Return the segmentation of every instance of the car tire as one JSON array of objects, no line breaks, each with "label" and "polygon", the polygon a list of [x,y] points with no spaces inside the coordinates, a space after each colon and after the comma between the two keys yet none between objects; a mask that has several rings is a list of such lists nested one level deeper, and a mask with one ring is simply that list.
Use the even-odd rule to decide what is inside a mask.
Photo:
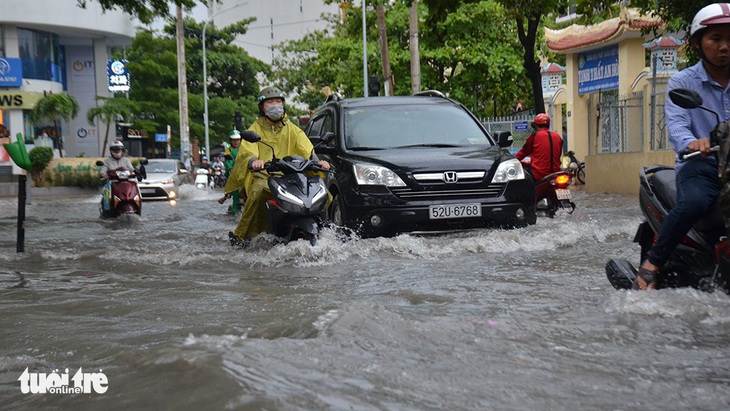
[{"label": "car tire", "polygon": [[336,226],[345,227],[346,216],[343,201],[341,195],[335,195],[330,206],[329,220]]}]

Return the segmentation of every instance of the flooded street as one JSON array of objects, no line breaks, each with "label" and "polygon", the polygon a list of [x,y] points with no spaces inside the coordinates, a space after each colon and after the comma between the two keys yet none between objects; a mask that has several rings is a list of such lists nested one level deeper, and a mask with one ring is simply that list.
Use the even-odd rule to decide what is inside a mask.
[{"label": "flooded street", "polygon": [[[141,218],[107,222],[98,219],[98,197],[36,199],[27,207],[25,253],[16,253],[16,198],[0,200],[0,409],[199,410],[203,409],[292,410],[713,410],[730,409],[730,296],[684,289],[637,292],[614,290],[605,277],[604,266],[608,258],[621,257],[637,263],[639,251],[632,239],[641,217],[635,196],[575,194],[576,210],[519,230],[482,230],[436,236],[341,240],[334,232],[326,232],[315,248],[304,241],[281,246],[260,240],[249,250],[230,249],[226,235],[237,223],[216,200],[220,193],[205,193],[186,186],[176,207],[164,202],[144,202]],[[102,372],[108,380],[107,392],[83,394],[23,394],[19,379],[27,367],[30,373]]]}]

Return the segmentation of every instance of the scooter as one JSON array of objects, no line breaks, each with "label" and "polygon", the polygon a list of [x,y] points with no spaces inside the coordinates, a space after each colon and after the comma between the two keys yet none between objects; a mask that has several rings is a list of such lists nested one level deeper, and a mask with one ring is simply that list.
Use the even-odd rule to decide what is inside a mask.
[{"label": "scooter", "polygon": [[[148,162],[143,160],[138,169],[133,171],[121,169],[108,171],[108,183],[102,193],[102,198],[100,208],[100,214],[101,218],[115,218],[125,214],[134,214],[141,215],[142,198],[137,183],[146,177],[146,173],[143,166]],[[105,164],[101,161],[97,161],[96,165],[101,167]]]},{"label": "scooter", "polygon": [[[730,246],[726,232],[726,226],[723,213],[718,204],[710,213],[694,225],[669,258],[661,271],[662,275],[657,284],[656,289],[665,288],[691,287],[705,291],[712,291],[719,289],[730,294]],[[639,226],[633,241],[639,243],[641,250],[639,264],[646,259],[648,253],[656,239],[662,223],[676,201],[675,171],[673,167],[656,165],[640,169],[640,188],[639,203],[645,219]],[[608,280],[617,289],[631,289],[638,271],[628,261],[620,259],[612,259],[607,262],[605,269]],[[694,90],[676,89],[669,92],[671,100],[679,106],[688,109],[697,108],[712,111],[702,106],[702,99]],[[729,166],[725,163],[730,160],[730,140],[727,135],[720,136],[715,135],[712,142],[720,143],[712,149],[719,153],[720,170]],[[721,175],[721,196],[727,195],[730,188],[730,181],[723,171]],[[685,159],[696,157],[699,152],[678,154]]]},{"label": "scooter", "polygon": [[225,186],[226,180],[224,176],[223,170],[220,168],[215,168],[214,166],[213,171],[213,186],[218,188],[222,188]]},{"label": "scooter", "polygon": [[[267,181],[273,198],[266,203],[269,217],[270,232],[287,242],[303,239],[309,241],[311,245],[315,245],[322,227],[326,219],[326,205],[328,197],[328,192],[324,180],[318,175],[309,176],[304,172],[326,172],[314,161],[298,156],[289,156],[280,159],[273,156],[272,160],[265,163],[264,169],[259,171],[265,171],[272,174]],[[254,143],[259,142],[270,147],[274,153],[273,147],[261,141],[261,137],[254,132],[248,131],[241,133],[243,140]]]},{"label": "scooter", "polygon": [[569,187],[572,182],[572,173],[568,170],[562,170],[548,175],[535,182],[536,206],[536,211],[544,213],[548,218],[553,218],[559,209],[569,209],[568,213],[571,214],[577,206],[571,201],[572,195]]},{"label": "scooter", "polygon": [[196,188],[201,189],[206,189],[210,187],[211,183],[209,179],[209,170],[201,168],[196,171],[196,175],[194,183]]}]

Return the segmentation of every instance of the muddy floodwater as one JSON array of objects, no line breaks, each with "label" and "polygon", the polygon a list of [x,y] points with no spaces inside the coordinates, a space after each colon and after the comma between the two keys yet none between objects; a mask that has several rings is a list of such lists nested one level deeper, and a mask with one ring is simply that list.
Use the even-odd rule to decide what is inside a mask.
[{"label": "muddy floodwater", "polygon": [[[640,292],[614,290],[605,277],[604,266],[608,258],[619,257],[637,262],[639,250],[631,240],[641,219],[636,197],[575,192],[576,212],[538,220],[537,225],[515,230],[481,230],[440,235],[347,240],[328,230],[316,246],[301,242],[284,245],[261,239],[248,250],[231,249],[226,238],[237,222],[215,201],[221,193],[206,193],[187,186],[175,207],[165,202],[144,202],[142,217],[108,221],[98,219],[98,197],[32,199],[27,208],[25,253],[16,253],[16,199],[0,198],[0,409],[217,410],[730,410],[730,296],[687,289]],[[23,384],[44,374],[73,387],[79,369],[78,379],[88,385],[79,393],[24,393]]]}]

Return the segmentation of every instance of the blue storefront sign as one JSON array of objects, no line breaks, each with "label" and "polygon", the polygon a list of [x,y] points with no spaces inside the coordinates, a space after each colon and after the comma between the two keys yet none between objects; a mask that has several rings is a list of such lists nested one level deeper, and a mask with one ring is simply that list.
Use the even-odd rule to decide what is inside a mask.
[{"label": "blue storefront sign", "polygon": [[166,134],[160,133],[156,133],[155,136],[155,142],[167,142],[168,140],[168,135]]},{"label": "blue storefront sign", "polygon": [[0,57],[0,87],[22,87],[22,62],[20,58],[16,58]]},{"label": "blue storefront sign", "polygon": [[107,60],[107,66],[108,88],[111,91],[118,91],[125,92],[130,90],[130,74],[126,66],[127,60]]},{"label": "blue storefront sign", "polygon": [[618,46],[614,45],[597,50],[579,54],[578,67],[578,91],[580,95],[595,92],[618,89],[619,82],[618,69]]}]

